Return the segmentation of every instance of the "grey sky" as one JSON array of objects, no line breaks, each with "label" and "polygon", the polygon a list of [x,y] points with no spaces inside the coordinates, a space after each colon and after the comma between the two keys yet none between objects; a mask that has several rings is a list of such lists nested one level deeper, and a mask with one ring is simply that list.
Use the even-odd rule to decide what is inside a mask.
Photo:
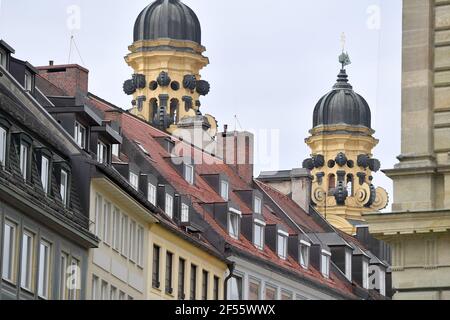
[{"label": "grey sky", "polygon": [[[227,123],[234,130],[236,114],[243,129],[280,130],[281,139],[279,168],[258,166],[256,170],[285,169],[301,166],[302,160],[310,155],[304,141],[312,124],[312,111],[319,98],[332,88],[339,70],[337,59],[341,49],[340,36],[343,31],[347,36],[347,47],[353,63],[347,70],[355,90],[366,98],[373,112],[373,127],[380,142],[374,153],[382,162],[383,168],[392,168],[400,151],[401,67],[401,0],[323,0],[319,1],[289,0],[183,0],[197,13],[202,25],[203,43],[211,63],[201,74],[212,84],[211,94],[202,99],[202,111],[216,117],[221,127]],[[68,62],[71,31],[67,28],[68,6],[77,5],[81,11],[80,29],[74,32],[84,65],[74,51],[70,62],[82,64],[90,70],[90,91],[124,108],[129,108],[130,98],[122,92],[123,81],[129,78],[132,72],[123,59],[132,40],[134,20],[150,0],[121,1],[117,0],[38,0],[0,0],[0,36],[16,49],[17,57],[36,65],[48,64],[49,59],[60,65]],[[378,173],[374,184],[387,188],[393,198],[390,180]],[[376,16],[380,8],[380,21]]]}]

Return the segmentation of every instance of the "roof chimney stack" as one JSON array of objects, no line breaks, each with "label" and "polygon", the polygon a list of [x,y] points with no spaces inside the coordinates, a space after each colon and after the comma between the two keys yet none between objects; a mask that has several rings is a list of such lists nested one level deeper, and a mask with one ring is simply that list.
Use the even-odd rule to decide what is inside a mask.
[{"label": "roof chimney stack", "polygon": [[50,66],[54,66],[54,61],[52,60],[50,60],[49,63]]}]

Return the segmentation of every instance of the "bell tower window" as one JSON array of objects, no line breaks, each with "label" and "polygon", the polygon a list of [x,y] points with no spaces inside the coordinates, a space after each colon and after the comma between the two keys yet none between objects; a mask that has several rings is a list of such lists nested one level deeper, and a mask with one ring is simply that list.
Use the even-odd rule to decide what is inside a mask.
[{"label": "bell tower window", "polygon": [[336,178],[334,174],[330,174],[332,175],[329,175],[329,191],[331,191],[336,188]]}]

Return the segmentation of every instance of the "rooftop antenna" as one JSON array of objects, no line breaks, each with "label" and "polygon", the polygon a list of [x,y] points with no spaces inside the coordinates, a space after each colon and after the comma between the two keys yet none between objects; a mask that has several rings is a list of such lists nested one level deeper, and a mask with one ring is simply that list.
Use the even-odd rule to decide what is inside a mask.
[{"label": "rooftop antenna", "polygon": [[240,130],[243,130],[243,128],[239,120],[237,115],[234,115],[235,121],[235,133],[237,130],[237,126],[239,125]]},{"label": "rooftop antenna", "polygon": [[75,47],[75,49],[83,65],[83,66],[87,66],[86,65],[82,57],[76,42],[74,35],[72,34],[70,38],[70,46],[69,51],[68,64],[72,63],[71,62],[71,59],[73,47]]},{"label": "rooftop antenna", "polygon": [[351,61],[348,53],[345,49],[346,43],[346,36],[344,32],[341,35],[342,52],[340,56],[339,57],[339,61],[342,66],[342,70],[344,70],[346,66],[351,64]]}]

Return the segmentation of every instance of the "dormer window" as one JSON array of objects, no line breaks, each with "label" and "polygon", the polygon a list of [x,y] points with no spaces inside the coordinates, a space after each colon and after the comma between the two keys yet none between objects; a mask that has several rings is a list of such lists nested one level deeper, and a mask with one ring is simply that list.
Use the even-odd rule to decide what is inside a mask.
[{"label": "dormer window", "polygon": [[183,203],[181,207],[181,222],[184,223],[188,223],[189,221],[189,207],[188,205]]},{"label": "dormer window", "polygon": [[62,202],[66,207],[68,204],[68,191],[69,175],[67,171],[63,169],[61,169],[60,180],[60,193],[62,201]]},{"label": "dormer window", "polygon": [[0,50],[0,65],[4,68],[6,69],[6,53],[4,51]]},{"label": "dormer window", "polygon": [[288,240],[289,234],[283,231],[279,230],[278,232],[277,241],[277,253],[279,257],[280,258],[284,260],[288,259],[287,258]]},{"label": "dormer window", "polygon": [[168,216],[172,219],[173,217],[173,205],[174,199],[172,195],[166,193],[165,204],[165,211]]},{"label": "dormer window", "polygon": [[240,235],[240,222],[242,214],[241,212],[235,209],[231,208],[229,211],[228,218],[228,231],[230,236],[235,239],[238,240]]},{"label": "dormer window", "polygon": [[113,144],[112,147],[112,154],[117,157],[119,157],[120,149],[120,145],[118,144]]},{"label": "dormer window", "polygon": [[7,145],[7,130],[4,128],[0,126],[0,165],[4,167],[5,167],[6,163]]},{"label": "dormer window", "polygon": [[229,185],[228,181],[222,180],[221,183],[221,187],[220,191],[221,197],[222,197],[224,201],[229,201]]},{"label": "dormer window", "polygon": [[191,165],[187,165],[187,163],[184,167],[185,171],[184,173],[184,177],[187,182],[192,185],[194,184],[194,167]]},{"label": "dormer window", "polygon": [[24,89],[27,91],[31,91],[32,89],[32,76],[29,72],[25,72],[24,83]]},{"label": "dormer window", "polygon": [[50,159],[46,156],[42,156],[41,161],[41,181],[43,189],[46,195],[49,191],[49,185],[50,179],[49,181],[50,163]]},{"label": "dormer window", "polygon": [[368,289],[369,289],[369,264],[367,260],[365,259],[364,258],[362,265],[362,282],[363,288]]},{"label": "dormer window", "polygon": [[148,200],[151,204],[156,205],[157,194],[157,190],[156,186],[150,183],[148,183],[148,196],[147,194]]},{"label": "dormer window", "polygon": [[311,244],[307,242],[302,240],[300,243],[299,252],[299,262],[301,266],[305,269],[308,269],[309,265],[309,261],[310,251]]},{"label": "dormer window", "polygon": [[326,278],[329,278],[330,276],[330,265],[331,253],[327,251],[323,250],[322,249],[321,262],[321,271],[322,275]]},{"label": "dormer window", "polygon": [[25,181],[26,180],[28,179],[29,163],[29,154],[30,146],[27,144],[23,142],[21,142],[20,147],[20,167],[21,173]]},{"label": "dormer window", "polygon": [[345,254],[345,274],[348,280],[351,281],[352,281],[352,251],[348,250],[347,250]]},{"label": "dormer window", "polygon": [[261,198],[257,197],[255,197],[254,200],[254,212],[257,214],[262,214],[262,202]]},{"label": "dormer window", "polygon": [[254,237],[253,241],[256,248],[260,250],[264,250],[264,240],[265,228],[266,224],[264,221],[257,219],[255,219],[254,224]]},{"label": "dormer window", "polygon": [[74,138],[77,144],[83,149],[85,149],[86,145],[86,140],[87,132],[86,127],[82,126],[79,122],[75,122],[74,134]]},{"label": "dormer window", "polygon": [[107,152],[107,147],[103,142],[99,141],[97,145],[97,161],[100,163],[106,163],[108,159]]},{"label": "dormer window", "polygon": [[130,172],[129,177],[130,184],[137,192],[139,188],[139,179],[138,175],[132,172]]}]

